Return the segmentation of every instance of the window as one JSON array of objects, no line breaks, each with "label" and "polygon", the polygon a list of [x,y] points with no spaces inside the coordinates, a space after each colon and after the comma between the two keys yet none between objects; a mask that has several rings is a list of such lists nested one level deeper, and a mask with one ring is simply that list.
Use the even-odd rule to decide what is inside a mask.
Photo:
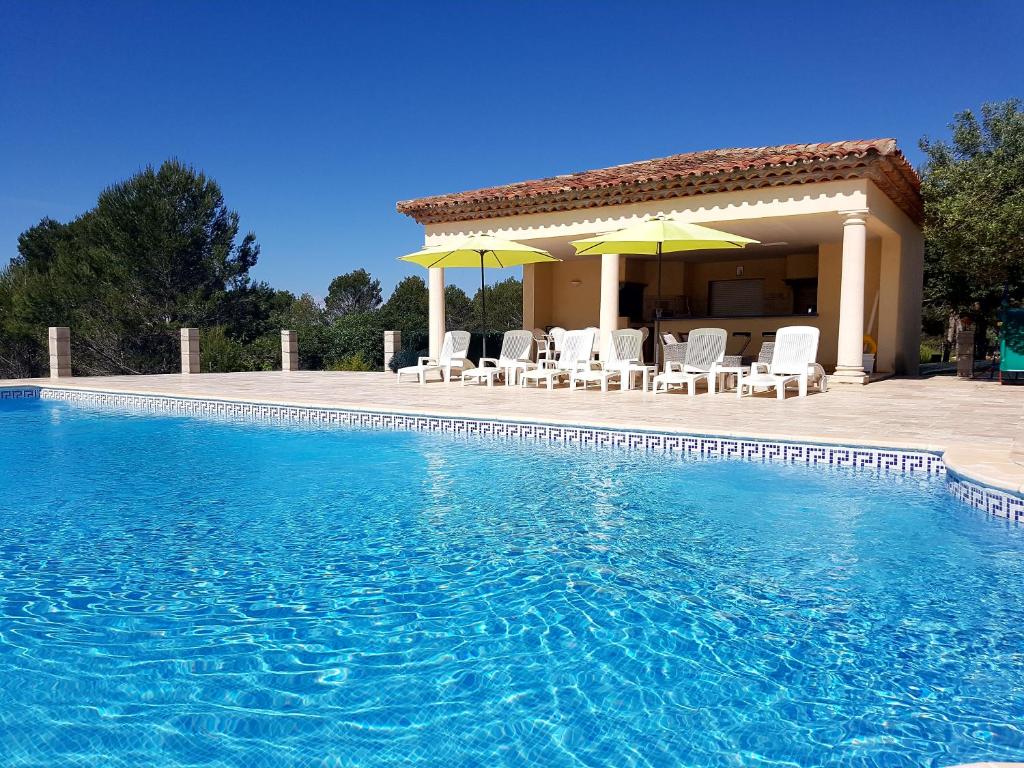
[{"label": "window", "polygon": [[737,280],[721,280],[709,282],[709,315],[713,317],[748,316],[755,316],[764,314],[764,281],[760,279],[741,279]]},{"label": "window", "polygon": [[812,315],[817,313],[817,293],[818,283],[817,278],[803,278],[788,281],[793,291],[793,314],[801,314]]}]

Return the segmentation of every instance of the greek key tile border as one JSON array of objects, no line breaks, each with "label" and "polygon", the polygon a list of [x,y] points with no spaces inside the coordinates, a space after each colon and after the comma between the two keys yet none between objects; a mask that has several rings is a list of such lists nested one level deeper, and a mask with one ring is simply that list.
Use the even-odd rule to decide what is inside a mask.
[{"label": "greek key tile border", "polygon": [[994,517],[1005,519],[1013,523],[1024,523],[1024,497],[972,481],[953,472],[947,472],[947,489],[954,497],[971,506],[981,510]]},{"label": "greek key tile border", "polygon": [[876,472],[944,477],[951,493],[958,499],[993,516],[1024,524],[1024,497],[980,484],[948,472],[940,455],[923,451],[768,441],[708,435],[623,430],[608,428],[450,417],[305,406],[297,406],[52,388],[45,387],[0,389],[0,399],[35,398],[64,401],[82,405],[138,412],[262,421],[347,426],[383,430],[419,431],[445,434],[542,441],[583,446],[605,447],[654,452],[679,452],[688,457],[736,459],[862,469]]},{"label": "greek key tile border", "polygon": [[38,387],[18,388],[9,387],[7,388],[0,388],[0,400],[25,399],[40,399],[40,390]]}]

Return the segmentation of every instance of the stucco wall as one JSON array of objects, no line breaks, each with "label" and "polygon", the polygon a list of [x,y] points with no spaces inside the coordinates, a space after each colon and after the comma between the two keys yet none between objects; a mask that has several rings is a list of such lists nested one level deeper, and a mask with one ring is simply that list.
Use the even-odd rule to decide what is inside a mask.
[{"label": "stucco wall", "polygon": [[[534,265],[533,274],[535,293],[534,325],[538,327],[560,326],[570,330],[599,325],[601,259],[597,258]],[[579,285],[573,285],[578,279]]]}]

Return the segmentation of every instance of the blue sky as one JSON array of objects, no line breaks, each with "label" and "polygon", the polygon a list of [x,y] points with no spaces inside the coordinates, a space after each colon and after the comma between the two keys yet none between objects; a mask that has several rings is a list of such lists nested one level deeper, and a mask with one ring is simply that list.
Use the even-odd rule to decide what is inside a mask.
[{"label": "blue sky", "polygon": [[[282,288],[322,296],[333,275],[365,266],[389,287],[417,269],[393,260],[421,243],[421,228],[395,211],[394,201],[701,149],[894,136],[916,166],[921,160],[916,141],[923,135],[942,136],[955,111],[1024,94],[1024,57],[1020,55],[1024,2],[647,2],[227,2],[0,2],[0,265],[16,253],[16,236],[44,216],[67,220],[92,206],[99,190],[147,165],[175,156],[211,174],[263,248],[254,276]],[[477,277],[464,270],[454,281],[471,288]]]}]

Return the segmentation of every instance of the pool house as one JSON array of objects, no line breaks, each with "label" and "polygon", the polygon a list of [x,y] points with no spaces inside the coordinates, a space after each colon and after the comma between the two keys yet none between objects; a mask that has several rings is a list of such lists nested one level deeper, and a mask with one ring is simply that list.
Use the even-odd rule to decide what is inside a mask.
[{"label": "pool house", "polygon": [[[698,327],[717,326],[730,332],[730,354],[756,354],[761,342],[783,325],[813,325],[821,329],[819,360],[833,375],[831,382],[861,384],[889,374],[915,375],[918,364],[923,260],[922,211],[919,179],[892,139],[694,152],[548,178],[399,202],[396,208],[425,226],[425,245],[442,244],[447,237],[484,233],[536,245],[562,260],[523,267],[523,327],[600,328],[602,340],[618,327],[652,327],[656,310],[661,308],[661,330],[681,334]],[[656,299],[658,268],[656,258],[625,253],[577,257],[569,241],[626,227],[653,214],[706,225],[760,241],[742,250],[707,250],[665,255],[662,265],[660,301]],[[437,354],[444,331],[444,269],[434,268],[429,271],[431,354]],[[874,352],[874,371],[866,370],[865,352]]]}]

